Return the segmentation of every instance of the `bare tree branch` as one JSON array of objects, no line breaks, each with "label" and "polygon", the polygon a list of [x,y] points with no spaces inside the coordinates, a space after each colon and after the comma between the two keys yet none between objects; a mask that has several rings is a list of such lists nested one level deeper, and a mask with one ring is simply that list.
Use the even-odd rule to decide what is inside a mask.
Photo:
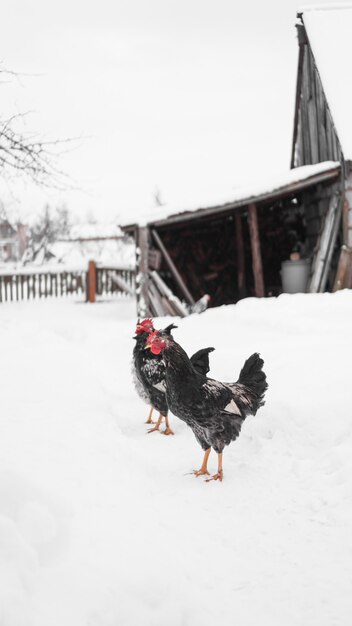
[{"label": "bare tree branch", "polygon": [[[63,140],[45,141],[32,134],[26,133],[18,129],[19,123],[23,121],[28,113],[11,115],[11,117],[4,119],[0,116],[0,174],[3,180],[10,181],[14,178],[20,176],[28,179],[40,186],[62,190],[74,187],[68,175],[59,168],[58,163],[64,147],[70,145],[72,149],[80,138],[72,138]],[[16,73],[2,69],[0,63],[0,74],[18,77]]]}]

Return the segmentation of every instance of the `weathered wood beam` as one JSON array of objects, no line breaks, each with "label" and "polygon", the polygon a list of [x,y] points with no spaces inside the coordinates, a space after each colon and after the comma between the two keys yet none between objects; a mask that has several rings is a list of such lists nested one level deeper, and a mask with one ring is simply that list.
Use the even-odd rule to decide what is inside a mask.
[{"label": "weathered wood beam", "polygon": [[[296,159],[296,155],[297,143],[299,140],[298,132],[299,122],[299,115],[301,99],[302,83],[303,62],[304,56],[305,46],[307,42],[304,28],[301,24],[297,26],[297,31],[299,43],[299,52],[297,76],[295,104],[294,121],[293,135],[291,159],[291,168],[297,166]],[[302,165],[299,162],[298,165]]]},{"label": "weathered wood beam", "polygon": [[304,158],[303,165],[312,163],[311,142],[309,108],[309,104],[311,95],[311,89],[309,67],[309,50],[306,46],[303,62],[303,72],[302,93],[301,108],[302,116],[301,120],[302,124],[302,135],[304,154]]},{"label": "weathered wood beam", "polygon": [[155,313],[156,316],[161,317],[165,315],[166,313],[163,303],[156,287],[151,280],[150,282],[149,280],[149,297],[152,303]]},{"label": "weathered wood beam", "polygon": [[307,104],[308,110],[309,128],[312,163],[319,163],[319,133],[317,115],[317,96],[315,86],[315,71],[313,58],[311,53],[308,54],[308,65],[310,89],[309,99]]},{"label": "weathered wood beam", "polygon": [[172,260],[156,230],[152,230],[151,232],[155,242],[159,248],[162,253],[167,264],[172,274],[183,294],[185,298],[189,304],[194,304],[195,302],[193,298],[181,276]]},{"label": "weathered wood beam", "polygon": [[317,249],[312,264],[312,273],[309,284],[308,291],[311,293],[320,293],[324,291],[326,286],[329,271],[340,224],[341,213],[340,204],[340,194],[335,191],[330,198],[328,210],[324,218],[322,231],[319,240]]},{"label": "weathered wood beam", "polygon": [[168,300],[170,305],[174,311],[174,314],[184,317],[188,315],[189,312],[183,303],[177,298],[166,284],[161,278],[159,274],[155,271],[151,272],[151,276],[161,295],[166,297]]},{"label": "weathered wood beam", "polygon": [[256,205],[253,203],[248,206],[248,220],[251,244],[253,273],[255,288],[255,295],[258,297],[264,297],[265,293],[262,260],[260,240],[258,224],[257,209]]},{"label": "weathered wood beam", "polygon": [[237,263],[238,289],[239,298],[243,298],[246,292],[245,277],[245,257],[243,235],[242,223],[242,219],[241,214],[237,212],[235,215],[236,239]]},{"label": "weathered wood beam", "polygon": [[327,123],[326,118],[328,117],[328,113],[326,110],[324,96],[321,84],[317,73],[315,73],[315,78],[317,98],[317,114],[318,118],[319,140],[319,159],[321,162],[324,161],[329,160],[329,157],[327,141]]}]

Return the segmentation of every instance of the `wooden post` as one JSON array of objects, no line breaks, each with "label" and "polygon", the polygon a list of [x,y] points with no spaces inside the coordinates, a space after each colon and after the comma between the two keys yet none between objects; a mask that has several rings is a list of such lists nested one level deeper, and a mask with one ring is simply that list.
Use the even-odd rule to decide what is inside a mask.
[{"label": "wooden post", "polygon": [[137,237],[136,282],[137,312],[138,318],[144,318],[150,315],[149,300],[149,273],[148,257],[149,243],[149,231],[147,227],[139,227],[137,233],[138,233]]},{"label": "wooden post", "polygon": [[240,213],[236,211],[235,215],[236,237],[237,266],[238,284],[238,291],[239,299],[243,298],[246,294],[245,275],[245,263],[244,244],[243,239],[242,218]]},{"label": "wooden post", "polygon": [[89,261],[87,277],[87,301],[93,304],[96,300],[96,266],[95,262],[91,260],[92,261]]},{"label": "wooden post", "polygon": [[250,235],[252,255],[252,260],[255,289],[255,295],[258,297],[264,297],[265,293],[263,273],[261,250],[258,224],[257,211],[257,206],[253,203],[248,206],[248,219]]}]

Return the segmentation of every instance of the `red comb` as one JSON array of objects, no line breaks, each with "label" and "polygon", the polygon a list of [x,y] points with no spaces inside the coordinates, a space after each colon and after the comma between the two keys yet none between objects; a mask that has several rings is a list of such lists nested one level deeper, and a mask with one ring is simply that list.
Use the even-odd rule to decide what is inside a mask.
[{"label": "red comb", "polygon": [[137,335],[142,333],[145,332],[149,333],[153,331],[154,330],[153,321],[152,319],[148,318],[137,323],[136,332]]}]

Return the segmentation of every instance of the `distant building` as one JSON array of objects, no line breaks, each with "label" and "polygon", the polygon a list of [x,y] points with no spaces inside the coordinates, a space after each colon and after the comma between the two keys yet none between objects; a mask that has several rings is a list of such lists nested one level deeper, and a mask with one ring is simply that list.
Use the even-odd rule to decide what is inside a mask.
[{"label": "distant building", "polygon": [[0,262],[11,262],[20,260],[26,248],[27,242],[27,226],[19,223],[16,228],[5,218],[0,219]]}]

